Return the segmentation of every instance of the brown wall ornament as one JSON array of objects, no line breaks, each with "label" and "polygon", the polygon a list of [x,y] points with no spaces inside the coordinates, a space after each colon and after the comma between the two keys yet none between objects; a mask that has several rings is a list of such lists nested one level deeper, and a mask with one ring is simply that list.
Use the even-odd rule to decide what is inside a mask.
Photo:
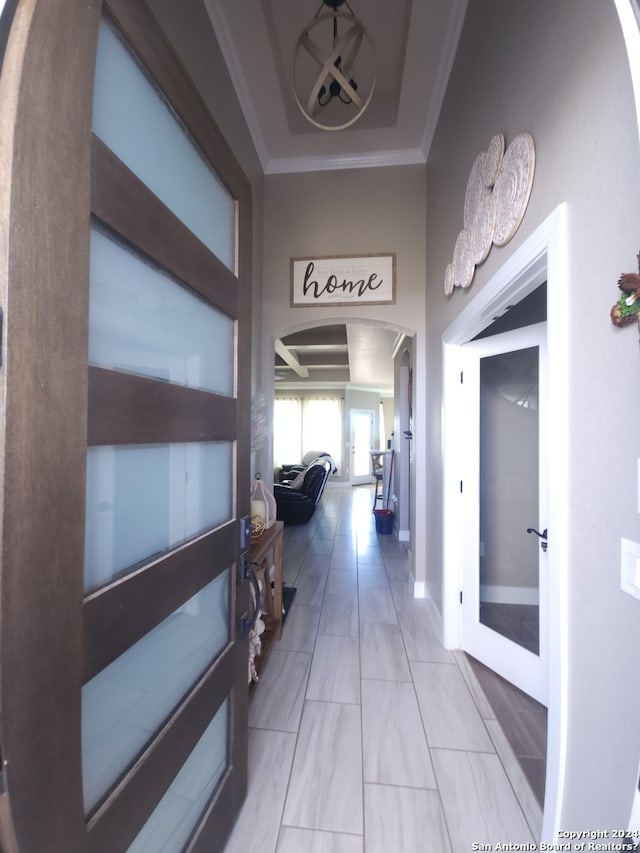
[{"label": "brown wall ornament", "polygon": [[622,293],[619,299],[612,308],[610,314],[612,322],[618,327],[630,325],[635,319],[638,323],[640,329],[640,251],[637,256],[638,264],[638,274],[634,273],[622,273],[618,281],[618,286]]}]

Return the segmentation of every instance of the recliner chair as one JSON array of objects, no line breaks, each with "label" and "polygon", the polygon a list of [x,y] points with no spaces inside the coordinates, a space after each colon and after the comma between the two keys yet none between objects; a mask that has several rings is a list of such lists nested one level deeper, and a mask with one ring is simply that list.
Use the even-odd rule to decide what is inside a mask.
[{"label": "recliner chair", "polygon": [[280,469],[279,476],[280,483],[290,484],[298,475],[306,470],[310,464],[321,457],[325,457],[329,458],[332,464],[332,469],[331,473],[335,473],[337,469],[334,462],[329,453],[322,451],[313,450],[305,453],[300,464],[283,464]]},{"label": "recliner chair", "polygon": [[300,479],[297,487],[293,485],[274,484],[273,490],[277,506],[277,519],[289,525],[306,523],[311,518],[322,495],[333,466],[330,457],[321,457],[314,460],[305,471],[298,475]]}]

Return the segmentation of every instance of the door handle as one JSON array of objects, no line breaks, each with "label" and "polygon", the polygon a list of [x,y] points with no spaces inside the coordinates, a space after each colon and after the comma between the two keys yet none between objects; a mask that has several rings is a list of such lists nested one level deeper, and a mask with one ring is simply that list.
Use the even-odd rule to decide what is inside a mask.
[{"label": "door handle", "polygon": [[546,552],[548,547],[548,530],[546,527],[542,533],[537,530],[533,528],[527,528],[526,532],[529,534],[534,534],[538,536],[541,540],[541,547],[544,552]]}]

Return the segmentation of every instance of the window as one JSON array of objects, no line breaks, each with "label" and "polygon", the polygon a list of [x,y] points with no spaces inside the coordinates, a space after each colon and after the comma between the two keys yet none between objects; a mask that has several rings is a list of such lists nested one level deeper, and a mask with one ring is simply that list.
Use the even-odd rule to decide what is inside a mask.
[{"label": "window", "polygon": [[275,399],[274,408],[274,467],[299,462],[305,453],[311,450],[323,451],[329,453],[335,462],[339,471],[341,467],[343,418],[341,397],[280,397]]}]

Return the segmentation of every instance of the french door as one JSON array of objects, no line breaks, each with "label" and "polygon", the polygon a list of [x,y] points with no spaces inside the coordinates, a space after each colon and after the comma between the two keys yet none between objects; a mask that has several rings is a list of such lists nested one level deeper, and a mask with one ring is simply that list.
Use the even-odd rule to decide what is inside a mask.
[{"label": "french door", "polygon": [[466,344],[463,348],[463,393],[469,426],[464,448],[463,521],[462,645],[465,650],[543,704],[548,704],[547,476],[546,453],[546,328],[545,322]]},{"label": "french door", "polygon": [[246,180],[146,4],[124,0],[88,4],[79,0],[32,0],[18,4],[0,84],[0,118],[10,134],[0,145],[0,159],[10,180],[3,194],[2,297],[5,319],[2,452],[1,740],[5,797],[0,815],[4,846],[27,853],[49,850],[151,853],[222,849],[246,789],[247,651],[240,629],[247,598],[242,578],[243,518],[248,508],[250,194]]}]

